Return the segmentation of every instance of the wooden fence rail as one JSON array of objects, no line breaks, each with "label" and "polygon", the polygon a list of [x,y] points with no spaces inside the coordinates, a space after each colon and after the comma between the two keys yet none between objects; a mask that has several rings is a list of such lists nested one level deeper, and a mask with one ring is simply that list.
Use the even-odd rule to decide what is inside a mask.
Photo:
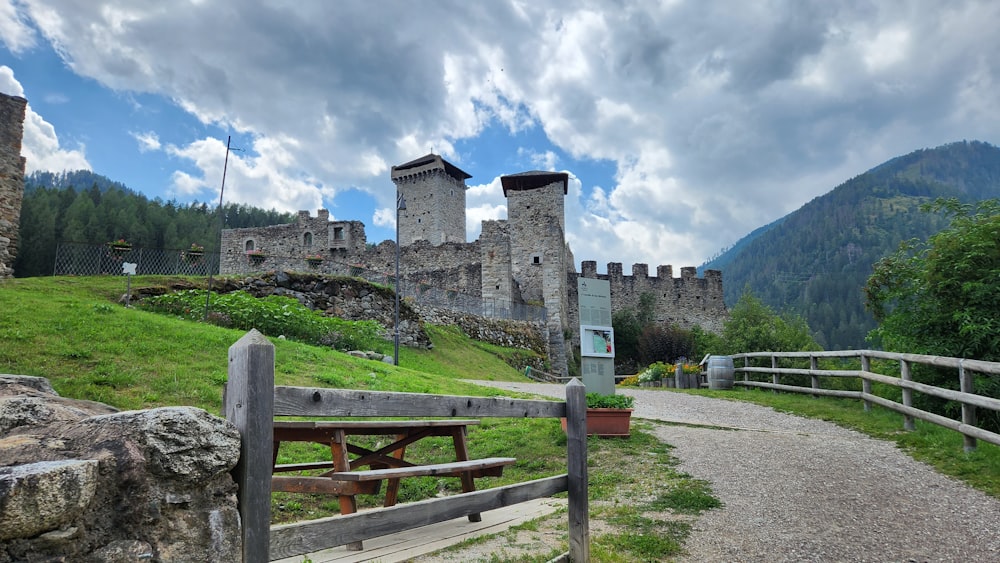
[{"label": "wooden fence rail", "polygon": [[[1000,375],[1000,363],[936,356],[865,350],[846,351],[786,352],[756,352],[733,355],[734,360],[743,359],[744,367],[735,367],[735,372],[743,374],[743,381],[735,381],[735,385],[809,394],[816,396],[829,396],[858,399],[864,402],[866,410],[870,410],[873,403],[904,415],[904,430],[914,431],[914,419],[920,419],[964,434],[964,451],[975,451],[978,439],[1000,446],[1000,435],[977,426],[977,408],[1000,412],[1000,399],[973,393],[973,372],[988,375]],[[913,381],[911,371],[914,364],[957,369],[959,392]],[[962,420],[956,420],[913,407],[913,391],[960,403]],[[861,378],[862,391],[823,389],[820,385],[820,377],[847,378]],[[819,358],[860,359],[861,370],[825,370],[817,368]],[[872,372],[870,363],[873,359],[899,362],[900,377],[894,377]],[[873,394],[871,386],[873,382],[900,388],[902,401],[898,402]],[[792,375],[810,376],[812,386],[806,387],[779,383],[781,377]],[[778,367],[780,359],[808,359],[810,364],[808,369]],[[771,367],[753,367],[749,365],[752,358],[770,359]],[[751,381],[748,376],[755,374],[771,374],[772,382]]]},{"label": "wooden fence rail", "polygon": [[[575,379],[566,384],[566,402],[362,391],[322,388],[274,387],[274,345],[253,329],[230,348],[228,381],[223,399],[223,414],[239,428],[242,439],[240,461],[233,473],[239,487],[238,499],[243,525],[244,562],[268,561],[307,553],[532,500],[568,491],[569,551],[565,556],[572,562],[589,561],[589,511],[587,497],[586,402],[584,385]],[[532,481],[357,513],[270,527],[273,423],[276,416],[331,417],[547,417],[567,419],[567,474]]]}]

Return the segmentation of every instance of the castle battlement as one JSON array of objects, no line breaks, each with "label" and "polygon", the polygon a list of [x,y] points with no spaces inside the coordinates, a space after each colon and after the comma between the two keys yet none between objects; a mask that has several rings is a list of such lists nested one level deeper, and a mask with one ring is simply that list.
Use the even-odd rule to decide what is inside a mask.
[{"label": "castle battlement", "polygon": [[[479,240],[465,242],[465,180],[471,176],[438,156],[431,154],[392,168],[391,178],[407,207],[399,211],[399,251],[394,240],[367,246],[363,223],[355,221],[329,221],[329,212],[320,209],[314,219],[308,211],[299,211],[296,223],[260,228],[226,229],[222,237],[222,273],[236,273],[252,267],[271,269],[305,268],[307,254],[331,258],[310,267],[320,273],[343,262],[376,271],[391,272],[399,255],[400,276],[408,281],[456,290],[494,302],[543,304],[547,311],[546,327],[549,341],[549,358],[554,372],[567,374],[567,350],[571,357],[579,342],[565,340],[579,324],[577,278],[610,279],[613,309],[635,308],[653,298],[655,321],[687,328],[697,325],[718,332],[727,315],[722,296],[721,272],[709,271],[700,279],[694,267],[680,268],[681,278],[674,278],[672,265],[657,266],[655,276],[650,276],[648,264],[636,263],[626,277],[621,263],[608,263],[606,276],[597,274],[596,261],[582,262],[582,274],[575,273],[573,255],[565,240],[564,198],[568,191],[568,174],[535,170],[501,177],[508,213],[506,219],[483,221]],[[248,251],[259,250],[268,257],[264,263],[249,266]]]}]

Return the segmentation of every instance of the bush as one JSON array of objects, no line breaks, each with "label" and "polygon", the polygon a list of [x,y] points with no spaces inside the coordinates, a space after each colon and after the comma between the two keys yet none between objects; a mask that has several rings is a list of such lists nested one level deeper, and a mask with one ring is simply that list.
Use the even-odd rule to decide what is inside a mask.
[{"label": "bush", "polygon": [[[374,350],[385,347],[386,343],[381,337],[382,327],[374,321],[350,321],[333,317],[325,317],[309,309],[293,298],[274,295],[259,299],[241,291],[212,295],[207,321],[216,325],[244,330],[256,329],[266,335],[274,337],[280,336],[310,344],[330,347],[344,351],[353,349]],[[186,290],[170,294],[145,299],[139,304],[143,309],[173,315],[193,321],[201,321],[204,314],[205,299],[204,292],[199,290]]]}]

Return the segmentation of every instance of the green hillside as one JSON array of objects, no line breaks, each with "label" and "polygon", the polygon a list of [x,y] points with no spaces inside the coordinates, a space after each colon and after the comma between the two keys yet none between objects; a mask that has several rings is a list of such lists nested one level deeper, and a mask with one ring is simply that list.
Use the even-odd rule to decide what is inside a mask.
[{"label": "green hillside", "polygon": [[938,197],[956,197],[965,202],[1000,197],[1000,149],[983,142],[959,142],[932,149],[920,150],[891,160],[844,183],[764,229],[759,229],[701,268],[722,269],[726,304],[732,306],[746,287],[771,307],[804,315],[817,340],[826,349],[855,349],[873,346],[864,339],[876,323],[864,307],[861,290],[874,262],[895,251],[900,242],[913,238],[925,239],[946,225],[942,217],[920,212],[919,205]]}]

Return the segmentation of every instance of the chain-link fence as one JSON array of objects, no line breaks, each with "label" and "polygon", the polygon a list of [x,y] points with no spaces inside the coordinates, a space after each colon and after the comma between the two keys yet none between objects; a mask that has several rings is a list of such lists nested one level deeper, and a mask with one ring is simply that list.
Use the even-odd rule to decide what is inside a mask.
[{"label": "chain-link fence", "polygon": [[[57,247],[54,275],[124,275],[123,265],[129,263],[136,264],[136,275],[219,275],[220,254],[207,252],[199,253],[188,250],[154,249],[131,246],[118,248],[107,245],[62,242]],[[528,321],[546,321],[546,308],[506,300],[488,299],[450,289],[435,287],[422,283],[415,283],[403,278],[400,284],[400,297],[412,300],[416,305],[427,306],[489,318]],[[251,258],[240,262],[240,268],[226,273],[245,275],[279,268],[360,278],[395,289],[396,281],[393,275],[350,264],[327,260],[317,264],[298,257],[268,256],[266,261],[256,261]]]},{"label": "chain-link fence", "polygon": [[62,242],[57,247],[53,275],[122,275],[124,263],[136,264],[136,275],[202,275],[217,274],[219,270],[219,257],[218,253],[194,252],[188,250],[154,249],[131,246],[115,247],[108,245],[98,245]]}]

